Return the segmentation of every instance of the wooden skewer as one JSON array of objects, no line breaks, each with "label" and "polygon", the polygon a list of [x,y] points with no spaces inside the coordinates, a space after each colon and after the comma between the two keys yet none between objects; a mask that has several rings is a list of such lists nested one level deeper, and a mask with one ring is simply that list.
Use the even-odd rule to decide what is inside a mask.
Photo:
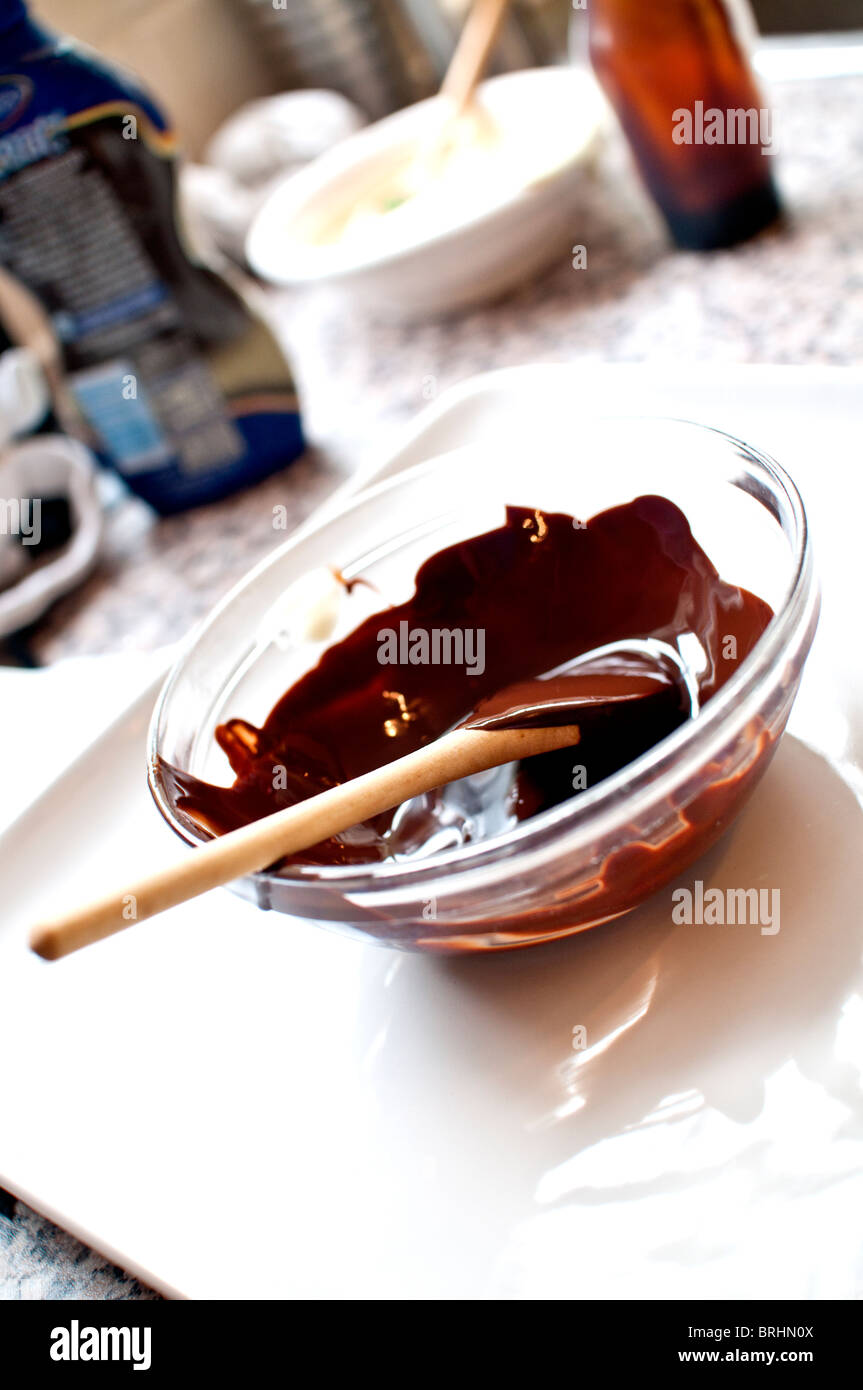
[{"label": "wooden skewer", "polygon": [[284,856],[309,847],[419,795],[466,776],[527,757],[576,744],[580,738],[577,725],[559,727],[494,730],[458,729],[434,742],[395,761],[288,808],[209,841],[182,858],[144,878],[36,926],[30,934],[30,947],[47,961],[57,959],[237,878],[261,871]]},{"label": "wooden skewer", "polygon": [[474,91],[486,65],[508,7],[509,0],[475,0],[443,80],[440,92],[452,102],[453,116],[460,116],[470,105]]}]

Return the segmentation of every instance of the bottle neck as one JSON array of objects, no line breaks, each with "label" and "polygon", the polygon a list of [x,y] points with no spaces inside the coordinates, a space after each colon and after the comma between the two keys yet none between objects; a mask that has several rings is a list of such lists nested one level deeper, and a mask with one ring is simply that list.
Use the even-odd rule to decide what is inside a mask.
[{"label": "bottle neck", "polygon": [[683,33],[702,34],[708,39],[717,30],[726,30],[730,23],[730,10],[735,0],[688,0],[662,0],[661,4],[650,3],[650,0],[589,0],[587,8],[588,19],[596,26],[612,28],[618,36],[626,35],[645,40]]},{"label": "bottle neck", "polygon": [[[681,80],[697,55],[713,55],[713,61],[738,61],[745,66],[749,44],[741,41],[733,6],[728,0],[664,0],[660,6],[644,0],[589,0],[589,44],[591,56],[595,64],[612,62],[637,52],[640,63],[651,60],[661,68],[667,64],[680,69]],[[675,80],[670,71],[669,82]]]}]

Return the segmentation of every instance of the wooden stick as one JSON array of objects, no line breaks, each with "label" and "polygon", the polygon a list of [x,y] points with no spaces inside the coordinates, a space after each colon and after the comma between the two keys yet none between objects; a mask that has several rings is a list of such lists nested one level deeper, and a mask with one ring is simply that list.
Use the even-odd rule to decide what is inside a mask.
[{"label": "wooden stick", "polygon": [[471,774],[534,755],[576,744],[580,736],[578,726],[494,730],[459,729],[385,766],[210,841],[175,862],[135,882],[33,928],[30,947],[44,959],[55,960],[216,887],[264,869],[286,855],[300,851],[419,795]]},{"label": "wooden stick", "polygon": [[509,0],[475,0],[443,80],[440,92],[452,102],[454,116],[461,115],[470,104],[477,84],[484,70],[508,7]]}]

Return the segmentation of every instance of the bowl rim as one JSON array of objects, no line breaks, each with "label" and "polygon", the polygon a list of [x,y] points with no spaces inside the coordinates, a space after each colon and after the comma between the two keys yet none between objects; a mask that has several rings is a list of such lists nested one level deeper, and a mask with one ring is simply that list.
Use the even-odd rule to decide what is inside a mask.
[{"label": "bowl rim", "polygon": [[[721,438],[761,468],[786,501],[794,524],[793,570],[782,602],[754,647],[735,672],[698,714],[617,772],[575,797],[516,825],[500,835],[417,859],[338,866],[294,865],[277,875],[264,871],[246,876],[239,882],[255,882],[267,892],[272,884],[283,893],[291,888],[362,893],[369,902],[377,891],[384,895],[447,874],[469,875],[478,870],[505,872],[515,859],[522,870],[547,852],[545,844],[549,831],[560,828],[570,854],[600,842],[614,828],[624,800],[628,822],[647,806],[668,796],[727,742],[733,725],[746,723],[760,699],[762,679],[800,648],[806,653],[814,635],[820,604],[813,564],[810,528],[801,495],[787,471],[768,455],[728,432],[681,417],[643,415],[590,417],[585,423],[595,426],[620,424],[681,427]],[[177,817],[160,781],[157,764],[161,731],[172,693],[200,637],[214,626],[238,594],[310,533],[305,526],[246,573],[188,635],[163,683],[152,713],[148,734],[148,784],[159,811],[175,833],[192,848],[207,841],[191,833]],[[439,455],[391,476],[347,498],[343,506],[322,518],[322,526],[415,477],[434,470],[444,456]]]},{"label": "bowl rim", "polygon": [[577,85],[594,99],[585,131],[568,157],[534,185],[516,189],[507,197],[452,224],[418,234],[404,244],[366,248],[361,252],[340,256],[329,248],[311,248],[292,265],[276,270],[270,257],[259,255],[259,246],[269,240],[266,229],[273,216],[284,222],[285,231],[313,200],[367,163],[403,143],[411,127],[421,123],[427,112],[440,105],[443,99],[439,93],[409,105],[350,134],[301,169],[288,175],[271,190],[255,214],[245,239],[245,258],[256,274],[271,284],[300,285],[342,280],[420,257],[432,250],[460,240],[466,234],[482,230],[518,206],[538,200],[549,183],[563,178],[590,155],[601,130],[605,106],[601,91],[590,73],[574,67],[557,66],[509,71],[485,80],[478,88],[480,95],[486,90],[540,80]]}]

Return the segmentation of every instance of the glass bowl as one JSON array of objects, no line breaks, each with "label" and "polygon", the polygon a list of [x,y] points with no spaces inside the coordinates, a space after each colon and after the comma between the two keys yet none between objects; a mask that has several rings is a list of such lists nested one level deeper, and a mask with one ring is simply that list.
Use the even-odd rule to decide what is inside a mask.
[{"label": "glass bowl", "polygon": [[233,777],[213,734],[217,725],[234,716],[261,723],[284,690],[319,658],[322,646],[295,636],[297,624],[285,621],[285,599],[309,572],[334,565],[347,580],[362,574],[380,593],[358,585],[345,598],[344,620],[351,629],[353,594],[367,595],[355,621],[411,594],[418,565],[439,549],[502,524],[506,504],[570,513],[581,520],[645,493],[665,495],[685,513],[697,540],[726,581],[745,587],[768,602],[776,614],[750,654],[698,715],[628,766],[575,798],[491,838],[417,860],[342,867],[294,866],[241,879],[232,888],[261,907],[315,920],[325,926],[399,948],[456,951],[522,947],[590,928],[626,912],[680,873],[723,834],[767,768],[788,718],[817,623],[818,601],[803,504],[791,479],[776,463],[750,446],[712,429],[682,421],[644,418],[597,420],[576,425],[566,440],[542,441],[530,452],[469,447],[429,461],[367,490],[321,524],[279,547],[223,600],[189,642],[166,680],[153,716],[149,745],[149,781],[157,806],[174,830],[191,845],[204,837],[171,803],[159,774],[159,759],[207,780],[227,784]]}]

